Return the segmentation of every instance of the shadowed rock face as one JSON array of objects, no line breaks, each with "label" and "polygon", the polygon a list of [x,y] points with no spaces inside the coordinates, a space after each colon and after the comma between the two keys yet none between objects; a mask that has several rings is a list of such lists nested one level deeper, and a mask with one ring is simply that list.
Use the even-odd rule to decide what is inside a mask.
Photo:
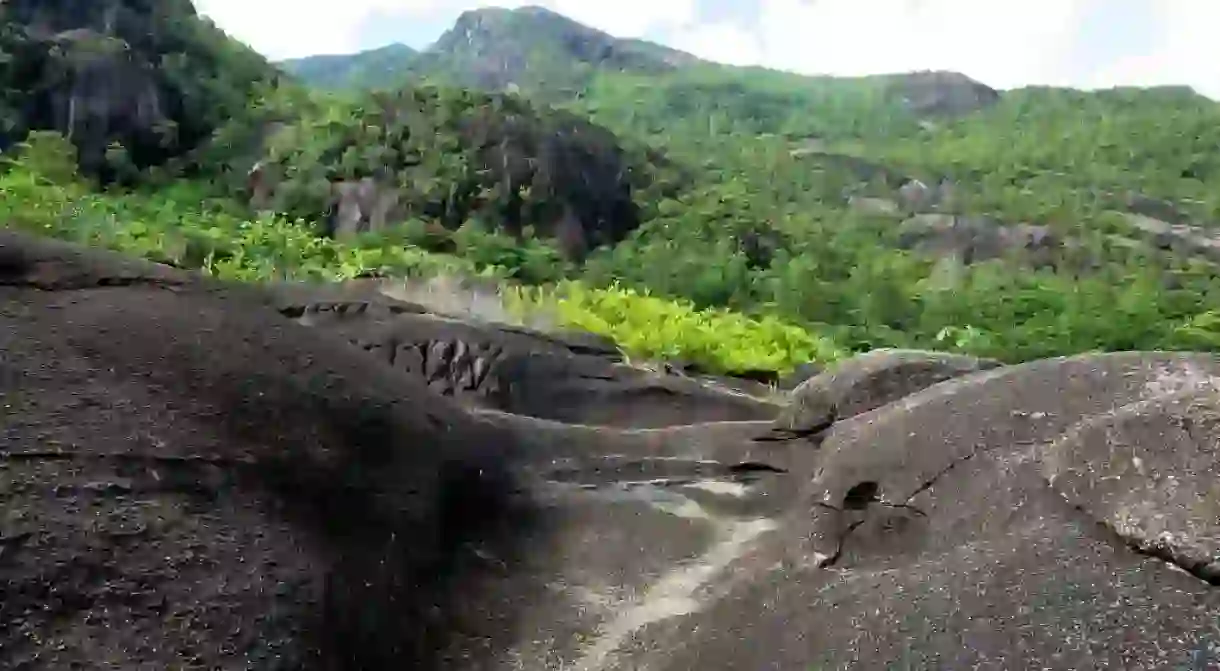
[{"label": "shadowed rock face", "polygon": [[0,513],[0,658],[6,668],[163,668],[684,670],[891,668],[1213,668],[1220,596],[1206,580],[1215,551],[1214,430],[1220,360],[1209,355],[1133,353],[1051,360],[964,374],[835,422],[816,439],[754,441],[772,424],[765,420],[622,429],[568,424],[491,409],[467,410],[427,388],[419,376],[367,355],[338,333],[295,323],[262,291],[219,286],[170,270],[4,233],[0,235],[0,381],[4,410],[0,490],[10,494]]},{"label": "shadowed rock face", "polygon": [[0,396],[2,403],[0,478],[0,647],[4,668],[313,668],[318,669],[451,668],[440,653],[459,647],[473,660],[484,653],[467,641],[512,638],[511,620],[476,627],[459,603],[475,593],[483,564],[466,546],[474,539],[500,557],[514,557],[515,535],[529,528],[529,515],[516,516],[511,498],[515,489],[502,465],[513,444],[483,435],[458,407],[345,345],[335,345],[265,308],[246,291],[215,286],[174,271],[0,231]]},{"label": "shadowed rock face", "polygon": [[708,421],[739,421],[771,419],[781,409],[778,404],[684,375],[654,372],[626,365],[613,343],[578,335],[550,335],[524,328],[425,314],[424,308],[380,294],[373,286],[361,291],[286,286],[278,292],[276,304],[281,313],[340,338],[364,350],[390,366],[424,380],[431,389],[472,406],[573,423],[623,427],[658,427]]},{"label": "shadowed rock face", "polygon": [[24,139],[28,131],[54,130],[70,138],[78,150],[81,167],[91,174],[114,177],[119,165],[106,157],[110,143],[120,143],[135,166],[160,165],[195,148],[235,114],[243,110],[258,84],[276,77],[274,69],[257,53],[232,43],[211,24],[201,20],[190,0],[8,0],[0,4],[0,50],[5,51],[5,68],[0,73],[2,96],[11,106],[0,134],[0,147]]}]

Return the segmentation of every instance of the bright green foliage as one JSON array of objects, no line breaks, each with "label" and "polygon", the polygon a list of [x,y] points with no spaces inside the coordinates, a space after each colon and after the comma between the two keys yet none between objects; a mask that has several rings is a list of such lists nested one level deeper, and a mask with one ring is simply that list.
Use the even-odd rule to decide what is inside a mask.
[{"label": "bright green foliage", "polygon": [[126,252],[181,267],[196,268],[225,279],[260,281],[288,279],[340,280],[368,273],[403,275],[431,274],[454,266],[469,265],[389,243],[359,247],[343,245],[312,235],[304,222],[268,216],[248,221],[231,203],[209,199],[203,190],[183,181],[150,197],[142,194],[99,194],[69,170],[73,147],[55,134],[40,134],[29,139],[19,158],[11,161],[0,178],[0,220],[4,225],[48,236]]},{"label": "bright green foliage", "polygon": [[950,174],[965,183],[966,206],[976,211],[998,211],[1013,219],[1090,217],[1116,204],[1115,196],[1131,191],[1172,200],[1203,222],[1220,217],[1220,111],[1216,102],[1185,89],[1121,89],[1093,92],[1037,87],[1007,93],[1000,104],[986,111],[899,140],[868,147],[863,154],[892,165],[903,166],[928,179]]},{"label": "bright green foliage", "polygon": [[409,64],[418,54],[415,50],[403,44],[393,44],[387,46],[351,55],[318,55],[288,60],[278,63],[279,67],[313,86],[328,89],[357,89],[387,88],[405,83],[406,76],[405,71]]},{"label": "bright green foliage", "polygon": [[595,291],[575,282],[566,282],[553,289],[539,290],[526,294],[533,302],[556,305],[555,314],[559,326],[589,331],[609,336],[629,354],[647,359],[682,359],[718,370],[737,371],[790,371],[798,365],[813,361],[832,361],[845,354],[828,339],[773,317],[754,319],[724,310],[712,309],[699,310],[687,301],[670,301],[616,286]]},{"label": "bright green foliage", "polygon": [[[641,215],[633,192],[665,188],[667,163],[654,153],[623,148],[614,134],[572,113],[536,106],[517,96],[429,86],[421,86],[342,97],[318,95],[270,101],[294,112],[297,117],[266,134],[264,167],[276,182],[275,209],[292,217],[318,221],[334,198],[333,183],[375,180],[379,191],[394,193],[393,220],[378,225],[396,226],[408,220],[430,220],[451,231],[475,220],[515,237],[552,237],[566,219],[571,219],[579,237],[572,240],[572,258],[589,247],[618,241],[637,225]],[[247,121],[243,118],[236,129],[223,129],[227,142],[212,145],[219,159],[233,162],[235,174],[253,163],[218,151],[240,137]]]},{"label": "bright green foliage", "polygon": [[[267,215],[251,221],[232,212],[230,203],[208,200],[201,190],[184,181],[151,197],[138,194],[98,194],[74,176],[72,146],[54,133],[34,136],[0,176],[0,223],[32,232],[129,253],[181,267],[196,268],[222,279],[259,282],[294,279],[336,281],[372,274],[403,277],[460,274],[508,275],[504,267],[429,253],[376,236],[365,240],[365,244],[344,244],[313,235],[305,223]],[[591,289],[571,281],[550,289],[514,289],[506,284],[505,293],[520,311],[542,311],[555,316],[560,326],[589,329],[612,337],[627,353],[647,359],[679,358],[715,371],[755,369],[782,370],[810,360],[829,361],[841,353],[827,340],[773,318],[755,320],[721,310],[699,312],[686,303],[675,303],[621,289]],[[36,167],[56,176],[54,181]]]},{"label": "bright green foliage", "polygon": [[[560,305],[559,322],[610,334],[631,353],[696,359],[718,369],[773,368],[879,346],[950,349],[1016,361],[1092,350],[1214,348],[1220,344],[1220,238],[1208,239],[1220,217],[1220,107],[1182,88],[1085,92],[1040,87],[998,93],[951,72],[839,79],[718,66],[648,43],[613,38],[543,10],[470,12],[428,53],[387,52],[311,61],[334,80],[350,65],[349,86],[410,80],[410,87],[330,96],[285,84],[260,83],[238,48],[218,48],[207,24],[167,31],[180,41],[157,79],[225,68],[235,75],[205,75],[231,118],[201,145],[156,175],[140,168],[132,147],[106,146],[106,162],[141,190],[101,195],[63,174],[73,161],[50,148],[4,176],[6,222],[123,249],[240,279],[480,272],[540,288],[505,295]],[[978,257],[972,240],[962,250],[908,249],[906,217],[931,211],[993,220],[991,231],[1009,235],[1026,223],[1056,242],[1051,259],[1033,263],[1023,247]],[[314,235],[325,228],[336,182],[379,179],[402,205],[379,228],[340,243]],[[244,190],[247,171],[260,160],[280,174],[273,214],[254,216]],[[915,179],[950,191],[940,202],[913,204],[901,188]],[[8,124],[26,91],[11,80],[0,94],[0,123]],[[521,91],[519,96],[425,85],[419,79]],[[21,50],[10,28],[0,32],[0,62]],[[214,128],[217,115],[195,104],[198,128]],[[198,104],[201,93],[179,77],[175,86]],[[1164,220],[1156,236],[1133,213]]]}]

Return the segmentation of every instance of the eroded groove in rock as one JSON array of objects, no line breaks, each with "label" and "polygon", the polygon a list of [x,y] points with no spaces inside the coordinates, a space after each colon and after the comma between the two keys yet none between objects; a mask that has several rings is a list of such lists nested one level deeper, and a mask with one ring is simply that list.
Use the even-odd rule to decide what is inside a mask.
[{"label": "eroded groove in rock", "polygon": [[[568,422],[623,426],[665,426],[712,420],[753,420],[773,417],[780,407],[772,402],[679,374],[664,374],[623,364],[618,351],[596,338],[542,333],[508,325],[478,322],[381,305],[376,301],[308,301],[299,296],[277,305],[281,313],[309,326],[333,332],[364,350],[383,357],[408,374],[417,375],[437,391],[479,407],[494,407],[511,412]],[[314,289],[294,287],[290,291],[299,293]]]},{"label": "eroded groove in rock", "polygon": [[728,472],[733,474],[747,476],[754,474],[767,473],[779,474],[788,472],[786,469],[770,464],[750,461],[733,464],[727,467]]}]

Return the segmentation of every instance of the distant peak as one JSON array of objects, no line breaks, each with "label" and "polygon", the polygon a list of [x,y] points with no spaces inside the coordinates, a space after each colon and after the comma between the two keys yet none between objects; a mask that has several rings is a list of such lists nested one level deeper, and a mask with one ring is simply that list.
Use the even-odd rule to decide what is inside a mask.
[{"label": "distant peak", "polygon": [[578,22],[566,16],[548,8],[536,5],[529,5],[516,8],[488,7],[466,10],[461,13],[456,22],[457,26],[472,24],[476,24],[513,18],[521,18],[540,19],[584,26]]}]

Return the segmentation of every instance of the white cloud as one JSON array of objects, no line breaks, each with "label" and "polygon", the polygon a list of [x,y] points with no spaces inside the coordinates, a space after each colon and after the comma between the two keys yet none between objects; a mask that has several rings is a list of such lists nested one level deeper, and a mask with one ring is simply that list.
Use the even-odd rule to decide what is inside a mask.
[{"label": "white cloud", "polygon": [[1021,2],[985,2],[978,0],[893,0],[885,2],[762,0],[761,32],[766,46],[765,65],[804,72],[850,75],[930,69],[958,70],[995,86],[1006,87],[1032,82],[1055,83],[1073,39],[1083,0],[1025,0]]},{"label": "white cloud", "polygon": [[539,3],[579,21],[619,36],[666,35],[670,45],[709,59],[735,64],[757,64],[800,72],[848,75],[932,69],[957,70],[1001,89],[1033,83],[1085,86],[1134,85],[1189,83],[1208,95],[1220,96],[1220,41],[1213,38],[1214,26],[1220,25],[1220,3],[1197,0],[1156,0],[1152,7],[1160,23],[1148,31],[1165,30],[1167,36],[1161,49],[1120,59],[1081,81],[1070,81],[1072,49],[1089,6],[1105,0],[838,0],[735,0],[760,4],[757,24],[697,23],[697,0],[346,0],[340,6],[315,0],[196,0],[198,7],[231,34],[274,59],[320,53],[350,52],[374,45],[360,44],[361,29],[375,12],[443,21],[465,9],[494,5],[512,7]]},{"label": "white cloud", "polygon": [[766,60],[764,47],[759,34],[739,25],[727,22],[716,22],[693,25],[688,29],[677,31],[669,41],[669,45],[676,49],[731,65],[754,65]]},{"label": "white cloud", "polygon": [[1220,24],[1220,3],[1206,3],[1195,0],[1159,0],[1156,8],[1166,36],[1163,46],[1149,53],[1136,55],[1118,60],[1095,74],[1083,85],[1101,87],[1120,85],[1146,86],[1189,83],[1200,92],[1213,98],[1220,98],[1220,41],[1215,39],[1215,26]]},{"label": "white cloud", "polygon": [[233,37],[244,42],[270,58],[277,59],[323,53],[340,53],[358,50],[358,31],[362,21],[372,12],[403,7],[426,9],[440,0],[346,0],[340,8],[333,4],[306,0],[195,0],[196,7]]},{"label": "white cloud", "polygon": [[691,23],[696,17],[696,0],[541,0],[521,4],[543,4],[575,20],[595,27],[619,37],[638,37],[651,30],[671,28]]}]

